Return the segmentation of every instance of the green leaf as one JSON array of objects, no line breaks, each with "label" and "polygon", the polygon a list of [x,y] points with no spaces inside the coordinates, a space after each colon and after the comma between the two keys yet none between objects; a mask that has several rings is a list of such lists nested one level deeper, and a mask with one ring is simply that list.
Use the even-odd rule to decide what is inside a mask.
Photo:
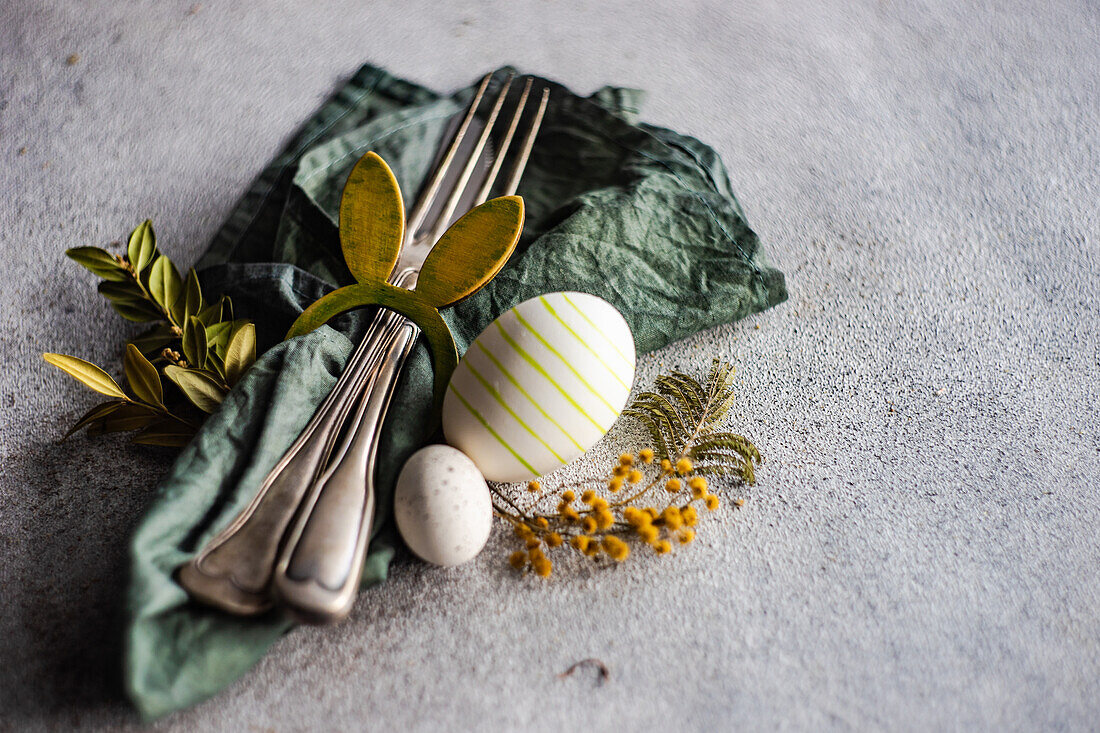
[{"label": "green leaf", "polygon": [[206,335],[208,347],[212,352],[224,354],[234,329],[234,323],[227,321],[222,321],[213,324],[206,327]]},{"label": "green leaf", "polygon": [[716,405],[711,411],[712,420],[715,421],[725,416],[732,407],[735,398],[735,394],[732,388],[724,392],[719,394],[716,399]]},{"label": "green leaf", "polygon": [[623,410],[622,414],[636,418],[643,423],[650,435],[658,458],[671,458],[672,454],[668,440],[665,436],[666,432],[671,433],[671,428],[666,425],[667,421],[661,412],[652,411],[640,405],[635,401],[631,406]]},{"label": "green leaf", "polygon": [[235,385],[246,370],[254,363],[256,356],[256,334],[254,325],[250,323],[234,331],[227,348],[225,360],[225,370],[227,382],[231,385]]},{"label": "green leaf", "polygon": [[155,321],[163,319],[163,314],[155,305],[149,302],[136,284],[132,280],[125,282],[101,282],[96,289],[109,300],[116,311],[128,320],[139,322]]},{"label": "green leaf", "polygon": [[157,252],[153,228],[150,220],[146,220],[131,233],[128,243],[128,258],[135,273],[141,273],[153,260]]},{"label": "green leaf", "polygon": [[211,413],[215,411],[224,398],[224,392],[221,386],[205,372],[170,365],[164,368],[165,375],[177,385],[190,402],[204,412]]},{"label": "green leaf", "polygon": [[138,399],[149,404],[163,406],[163,389],[158,371],[145,357],[133,343],[127,345],[124,357],[124,368],[129,386]]},{"label": "green leaf", "polygon": [[215,350],[209,350],[207,358],[206,370],[213,372],[224,384],[225,380],[225,364],[224,360]]},{"label": "green leaf", "polygon": [[754,445],[743,436],[727,432],[718,432],[709,434],[697,442],[692,449],[692,455],[706,455],[713,452],[718,453],[725,451],[733,451],[746,460],[755,460],[759,462],[762,457]]},{"label": "green leaf", "polygon": [[129,403],[112,412],[102,422],[102,433],[127,432],[145,427],[155,421],[158,417],[158,412],[150,406],[133,403]]},{"label": "green leaf", "polygon": [[743,477],[744,473],[742,467],[723,464],[706,464],[693,467],[693,473],[703,476],[726,476],[735,474]]},{"label": "green leaf", "polygon": [[65,434],[61,440],[63,441],[82,428],[88,426],[105,417],[127,403],[123,401],[116,400],[98,404],[86,412]]},{"label": "green leaf", "polygon": [[223,318],[223,307],[226,299],[223,297],[213,304],[202,309],[197,316],[208,329],[223,321],[232,320]]},{"label": "green leaf", "polygon": [[132,339],[128,342],[134,345],[146,356],[154,355],[159,356],[160,352],[177,338],[172,331],[169,324],[160,324]]},{"label": "green leaf", "polygon": [[670,457],[667,443],[660,425],[657,421],[651,418],[650,415],[635,407],[631,407],[624,410],[622,414],[633,417],[639,420],[647,430],[650,435],[652,443],[652,447],[655,451],[657,458],[664,459]]},{"label": "green leaf", "polygon": [[358,282],[384,282],[394,267],[404,238],[405,213],[399,186],[393,173],[383,159],[373,152],[368,152],[356,164],[349,175],[342,194],[339,216],[339,233],[344,258],[350,272]]},{"label": "green leaf", "polygon": [[133,437],[132,442],[136,444],[165,447],[184,447],[193,438],[195,431],[192,427],[175,418],[165,418],[151,424]]},{"label": "green leaf", "polygon": [[148,286],[151,295],[161,306],[166,312],[171,312],[173,307],[183,292],[183,281],[177,269],[167,256],[159,255],[154,261],[150,270]]},{"label": "green leaf", "polygon": [[734,389],[730,383],[734,372],[732,364],[714,358],[708,379],[708,401],[709,413],[706,424],[711,426],[725,415],[732,406],[734,398]]},{"label": "green leaf", "polygon": [[112,307],[125,319],[136,322],[144,322],[157,321],[162,319],[163,315],[157,308],[147,301],[142,300],[138,301],[120,301],[111,302]]},{"label": "green leaf", "polygon": [[648,406],[659,412],[670,425],[674,435],[687,437],[694,431],[689,425],[693,422],[690,415],[681,416],[676,406],[665,395],[650,392],[640,395],[637,401],[640,406]]},{"label": "green leaf", "polygon": [[730,363],[714,359],[704,383],[677,371],[656,378],[656,391],[640,393],[622,413],[639,420],[650,434],[655,452],[659,457],[673,459],[686,454],[699,462],[701,473],[736,473],[751,483],[753,474],[752,460],[761,460],[759,452],[747,439],[734,433],[714,431],[714,427],[731,406],[734,392],[731,382],[734,369]]},{"label": "green leaf", "polygon": [[93,390],[107,396],[127,401],[126,395],[112,377],[99,367],[81,359],[66,355],[54,353],[44,353],[43,357],[49,363],[64,371]]},{"label": "green leaf", "polygon": [[123,302],[138,301],[144,302],[144,294],[136,283],[131,280],[123,282],[117,282],[107,281],[99,283],[97,287],[97,291],[109,300],[113,302],[119,301]]},{"label": "green leaf", "polygon": [[519,196],[505,196],[487,201],[470,211],[448,228],[427,256],[417,280],[416,291],[429,303],[437,308],[445,307],[474,293],[495,276],[508,260],[516,245],[523,228],[524,216],[524,202]]},{"label": "green leaf", "polygon": [[192,316],[197,316],[204,306],[201,291],[201,287],[194,269],[189,270],[185,285],[185,291],[183,301],[183,309],[179,323],[182,326],[185,321]]},{"label": "green leaf", "polygon": [[120,262],[112,254],[98,247],[87,246],[68,249],[65,254],[70,258],[93,273],[105,280],[119,282],[129,280],[130,275]]},{"label": "green leaf", "polygon": [[701,421],[705,413],[706,396],[701,386],[694,380],[674,371],[671,375],[662,375],[655,380],[659,392],[676,400],[691,422]]},{"label": "green leaf", "polygon": [[182,340],[182,345],[185,357],[190,365],[200,369],[204,367],[207,359],[208,349],[206,330],[196,316],[190,316],[184,327],[184,332]]}]

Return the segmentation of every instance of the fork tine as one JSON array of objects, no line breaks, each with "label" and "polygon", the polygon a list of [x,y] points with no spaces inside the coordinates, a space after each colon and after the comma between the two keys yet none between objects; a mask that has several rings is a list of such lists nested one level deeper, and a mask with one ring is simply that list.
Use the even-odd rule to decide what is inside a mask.
[{"label": "fork tine", "polygon": [[513,137],[526,106],[527,100],[533,81],[533,77],[528,77],[507,131],[504,138],[498,146],[493,164],[489,173],[486,177],[474,201],[475,206],[485,202],[495,182],[511,144]]},{"label": "fork tine", "polygon": [[467,161],[465,166],[450,195],[431,234],[431,241],[436,242],[446,229],[474,171],[479,163],[482,152],[489,139],[498,115],[515,76],[510,73],[499,92],[477,142]]},{"label": "fork tine", "polygon": [[437,194],[447,172],[474,117],[477,109],[492,78],[491,72],[483,78],[470,104],[467,112],[444,157],[440,162],[428,184],[409,217],[406,229],[406,237],[413,237],[421,225]]},{"label": "fork tine", "polygon": [[515,193],[525,168],[541,124],[548,103],[549,89],[544,87],[538,109],[524,138],[523,143],[513,167],[508,183],[505,189],[505,195],[511,195]]}]

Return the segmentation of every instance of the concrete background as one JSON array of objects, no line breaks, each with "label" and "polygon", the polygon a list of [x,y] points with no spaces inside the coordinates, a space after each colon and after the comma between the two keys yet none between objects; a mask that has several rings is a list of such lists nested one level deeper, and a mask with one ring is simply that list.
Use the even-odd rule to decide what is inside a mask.
[{"label": "concrete background", "polygon": [[[721,151],[752,223],[790,283],[791,301],[770,312],[674,345],[642,361],[640,385],[666,367],[701,368],[716,354],[737,362],[741,394],[731,426],[754,439],[768,457],[757,487],[729,491],[748,500],[707,517],[696,544],[668,559],[643,554],[617,569],[563,568],[552,580],[518,579],[504,563],[512,541],[499,532],[475,563],[449,571],[401,559],[390,584],[362,595],[351,619],[337,628],[293,632],[245,679],[209,703],[161,721],[152,729],[188,731],[626,729],[1095,729],[1100,722],[1100,436],[1098,430],[1100,123],[1100,6],[1093,2],[908,3],[895,0],[647,3],[502,0],[472,4],[426,2],[6,1],[0,9],[0,239],[3,257],[0,329],[0,729],[137,728],[116,683],[116,612],[124,581],[126,540],[169,458],[113,440],[54,442],[93,398],[40,360],[40,351],[62,351],[112,365],[129,330],[96,294],[90,277],[60,256],[66,246],[108,243],[151,215],[164,250],[184,264],[194,260],[249,181],[336,85],[366,59],[443,90],[453,88],[504,62],[554,77],[584,93],[608,82],[650,90],[644,119],[695,134]],[[606,662],[611,678],[600,687],[590,669],[559,680],[568,665],[591,656]],[[616,431],[605,453],[630,442]]]}]

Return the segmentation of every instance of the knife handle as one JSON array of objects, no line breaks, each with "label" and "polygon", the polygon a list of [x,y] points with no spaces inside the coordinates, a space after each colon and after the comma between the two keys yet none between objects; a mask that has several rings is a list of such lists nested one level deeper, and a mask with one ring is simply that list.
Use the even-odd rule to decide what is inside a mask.
[{"label": "knife handle", "polygon": [[333,623],[347,616],[355,600],[373,523],[375,502],[375,467],[381,429],[402,368],[419,334],[419,328],[407,320],[394,314],[400,324],[384,345],[380,362],[372,375],[355,414],[349,422],[343,442],[325,471],[310,489],[276,565],[272,588],[279,601],[301,620],[310,623]]}]

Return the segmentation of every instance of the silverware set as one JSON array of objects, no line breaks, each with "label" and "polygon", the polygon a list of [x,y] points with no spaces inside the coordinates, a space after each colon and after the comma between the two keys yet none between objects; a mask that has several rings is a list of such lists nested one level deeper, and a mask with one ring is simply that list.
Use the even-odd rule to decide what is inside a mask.
[{"label": "silverware set", "polygon": [[[419,335],[419,327],[396,313],[381,309],[351,356],[340,379],[295,442],[262,481],[250,503],[179,572],[179,581],[194,598],[233,614],[254,615],[279,605],[307,623],[331,623],[346,617],[354,601],[374,521],[375,495],[375,464],[381,431],[401,370]],[[490,193],[515,194],[548,103],[549,89],[532,90],[534,80],[528,77],[514,105],[506,105],[513,78],[509,76],[492,97],[487,95],[493,76],[484,77],[450,141],[408,218],[401,252],[388,282],[413,290],[424,259],[447,227],[466,211],[489,199]],[[507,177],[500,178],[507,158],[511,158]],[[488,107],[483,120],[478,115],[480,107]]]}]

